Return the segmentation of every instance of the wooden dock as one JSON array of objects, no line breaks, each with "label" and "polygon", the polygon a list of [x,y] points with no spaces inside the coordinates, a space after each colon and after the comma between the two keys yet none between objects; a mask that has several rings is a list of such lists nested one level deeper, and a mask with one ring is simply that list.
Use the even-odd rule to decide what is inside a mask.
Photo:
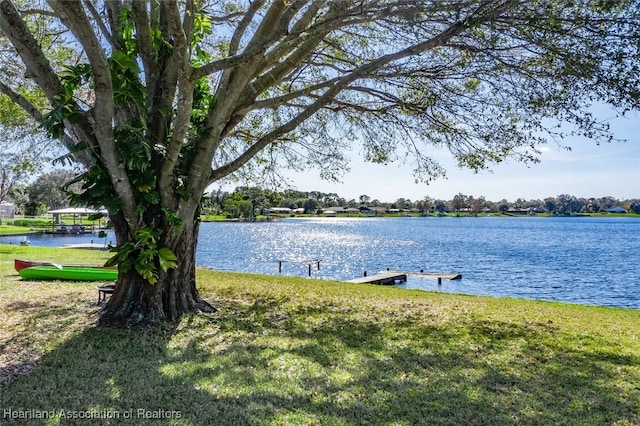
[{"label": "wooden dock", "polygon": [[418,272],[403,272],[386,270],[388,271],[383,271],[375,275],[368,276],[367,273],[362,277],[346,281],[349,283],[362,283],[386,285],[393,285],[397,282],[406,282],[408,274],[427,278],[433,278],[438,280],[439,285],[443,279],[450,280],[458,280],[462,278],[462,273],[444,273],[426,272],[422,271]]},{"label": "wooden dock", "polygon": [[298,263],[307,264],[308,270],[308,276],[311,277],[312,271],[312,265],[316,265],[319,272],[320,268],[321,259],[288,259],[290,260],[282,259],[273,261],[278,263],[278,272],[282,274],[283,263],[289,262],[290,263]]},{"label": "wooden dock", "polygon": [[453,273],[445,273],[429,272],[424,272],[422,271],[418,272],[411,272],[407,274],[428,278],[432,278],[442,280],[442,279],[451,280],[458,280],[462,278],[462,274],[457,272]]},{"label": "wooden dock", "polygon": [[368,276],[366,275],[362,277],[346,281],[346,282],[351,283],[361,283],[387,285],[393,285],[397,282],[405,282],[407,279],[407,274],[400,272],[384,271],[374,275]]}]

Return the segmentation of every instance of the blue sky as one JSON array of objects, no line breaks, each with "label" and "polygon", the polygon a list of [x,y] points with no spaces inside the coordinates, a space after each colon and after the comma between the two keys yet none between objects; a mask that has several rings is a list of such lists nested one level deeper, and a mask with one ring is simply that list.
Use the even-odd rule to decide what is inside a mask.
[{"label": "blue sky", "polygon": [[542,146],[541,163],[527,165],[513,161],[494,166],[493,171],[477,173],[458,168],[447,151],[434,151],[433,155],[447,170],[447,179],[441,179],[427,184],[414,182],[410,165],[393,164],[385,166],[363,163],[354,153],[350,172],[344,175],[342,185],[320,180],[317,171],[287,175],[295,184],[295,189],[306,191],[334,192],[347,199],[358,199],[361,194],[383,202],[394,201],[400,197],[416,201],[428,196],[437,199],[451,200],[458,192],[476,197],[482,196],[491,201],[526,199],[540,199],[566,194],[582,197],[599,197],[610,196],[620,199],[640,198],[640,113],[630,114],[625,118],[613,118],[615,113],[602,108],[601,119],[610,121],[612,131],[616,137],[628,141],[597,144],[592,140],[585,138],[566,139],[563,143],[571,147],[571,151],[560,148],[554,141]]}]

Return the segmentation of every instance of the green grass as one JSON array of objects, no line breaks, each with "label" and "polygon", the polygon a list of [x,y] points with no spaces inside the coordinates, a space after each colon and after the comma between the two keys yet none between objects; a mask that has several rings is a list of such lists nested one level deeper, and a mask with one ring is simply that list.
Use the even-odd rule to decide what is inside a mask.
[{"label": "green grass", "polygon": [[[392,425],[441,424],[514,425],[518,424],[640,425],[640,311],[509,299],[454,295],[284,277],[278,277],[198,270],[198,283],[204,297],[220,309],[213,315],[184,317],[179,323],[148,331],[97,329],[93,324],[97,317],[95,283],[23,282],[12,269],[13,257],[94,262],[103,253],[6,246],[0,246],[0,359],[0,367],[33,366],[30,371],[0,388],[0,410],[54,412],[54,420],[13,420],[17,424],[47,424],[314,425]],[[107,413],[120,419],[82,420],[60,418],[62,413]],[[142,414],[169,417],[164,419],[147,419]]]},{"label": "green grass", "polygon": [[[0,227],[0,236],[4,233],[11,233],[6,231],[10,226],[15,226],[21,230],[16,232],[27,232],[30,230],[37,230],[52,229],[54,226],[53,218],[49,216],[29,217],[17,216],[14,218],[8,219],[4,218]],[[98,224],[98,222],[89,220],[86,216],[73,218],[75,217],[72,215],[61,215],[60,218],[61,223],[66,223],[67,225],[75,223],[79,225],[89,226]]]},{"label": "green grass", "polygon": [[[14,219],[9,219],[14,225],[19,226],[34,228],[51,228],[53,225],[53,221],[51,217],[21,218],[17,217]],[[70,221],[66,223],[69,223],[73,222],[73,216],[65,218]]]},{"label": "green grass", "polygon": [[31,232],[31,228],[27,227],[11,225],[7,224],[4,224],[0,225],[0,235],[3,235],[18,234]]}]

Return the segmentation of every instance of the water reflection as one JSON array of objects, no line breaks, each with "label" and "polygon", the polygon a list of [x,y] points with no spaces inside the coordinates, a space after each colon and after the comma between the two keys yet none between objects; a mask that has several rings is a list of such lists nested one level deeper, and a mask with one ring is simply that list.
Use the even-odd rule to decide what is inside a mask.
[{"label": "water reflection", "polygon": [[[634,243],[640,235],[640,221],[632,219],[574,218],[397,218],[374,218],[358,219],[325,218],[321,219],[295,219],[278,222],[237,224],[213,223],[202,225],[198,261],[212,268],[261,273],[278,274],[277,260],[322,259],[321,271],[312,270],[313,277],[328,279],[345,280],[361,276],[364,270],[373,273],[387,268],[406,271],[462,272],[462,281],[445,281],[439,286],[436,280],[411,276],[401,287],[437,291],[566,301],[587,304],[640,308],[640,273],[637,266],[640,255],[640,247]],[[307,274],[307,264],[285,262],[281,274],[303,276]]]},{"label": "water reflection", "polygon": [[[322,279],[347,280],[361,276],[365,270],[372,274],[387,268],[404,271],[462,272],[463,279],[459,281],[445,281],[439,286],[436,280],[412,276],[400,287],[424,290],[563,301],[586,304],[640,308],[640,220],[622,218],[343,218],[295,219],[264,223],[202,223],[197,254],[197,264],[215,269],[258,273],[277,274],[282,260],[282,275],[304,276],[308,275],[308,262],[321,259],[320,271],[313,265],[311,276]],[[111,232],[105,240],[91,234],[80,236],[30,236],[33,245],[55,246],[82,243],[112,243],[116,240]],[[23,237],[0,237],[0,243],[19,244]]]}]

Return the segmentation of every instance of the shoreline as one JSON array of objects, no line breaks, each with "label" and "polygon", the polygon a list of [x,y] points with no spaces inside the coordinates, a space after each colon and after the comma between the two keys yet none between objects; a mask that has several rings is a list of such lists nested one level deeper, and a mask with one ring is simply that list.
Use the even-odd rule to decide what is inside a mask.
[{"label": "shoreline", "polygon": [[[196,269],[205,273],[226,274],[233,274],[239,277],[251,277],[256,279],[273,280],[282,280],[299,279],[309,282],[315,282],[319,284],[335,283],[343,285],[352,285],[361,286],[365,289],[386,288],[397,289],[407,293],[408,298],[413,293],[437,296],[444,295],[452,296],[482,298],[505,301],[512,300],[528,303],[547,303],[601,309],[616,309],[636,312],[640,311],[640,307],[581,303],[572,301],[497,295],[460,293],[429,289],[411,288],[403,287],[403,283],[391,285],[352,283],[347,280],[341,280],[299,275],[293,275],[278,273],[262,273],[223,269],[215,269],[202,264],[196,264]],[[11,263],[11,269],[13,273],[13,258],[18,256],[34,260],[42,260],[42,256],[48,256],[46,260],[59,263],[72,262],[78,252],[90,259],[96,258],[98,262],[105,261],[109,256],[109,252],[102,250],[88,250],[80,248],[68,247],[63,250],[57,250],[63,247],[24,246],[9,244],[0,244],[0,252],[7,257],[0,257],[0,271],[4,262]],[[455,280],[443,280],[445,285],[454,285]],[[0,284],[6,284],[6,276],[0,276]],[[406,274],[420,275],[420,273],[410,271]],[[357,280],[362,276],[356,276],[353,280]],[[104,253],[106,257],[102,258],[100,253]],[[15,252],[11,258],[10,252]],[[27,252],[32,251],[32,256]]]},{"label": "shoreline", "polygon": [[403,215],[399,214],[372,215],[356,214],[337,214],[333,215],[315,214],[302,214],[286,216],[280,216],[268,218],[248,219],[239,218],[211,219],[202,219],[201,223],[212,223],[216,222],[233,223],[271,222],[275,221],[291,219],[373,219],[378,218],[382,219],[389,218],[617,218],[640,219],[640,214],[631,213],[623,214],[585,214],[563,215],[540,214],[530,215],[497,213],[481,214],[476,215],[465,213],[459,214],[450,213],[441,215],[435,214],[424,215],[416,214]]}]

